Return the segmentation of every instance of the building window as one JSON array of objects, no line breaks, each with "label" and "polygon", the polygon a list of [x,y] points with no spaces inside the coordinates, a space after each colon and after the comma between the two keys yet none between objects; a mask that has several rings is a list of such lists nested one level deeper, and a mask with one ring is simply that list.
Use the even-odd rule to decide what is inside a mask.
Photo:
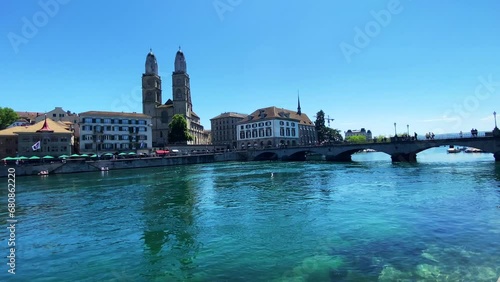
[{"label": "building window", "polygon": [[125,119],[123,119],[122,122],[122,124],[129,124],[129,120]]},{"label": "building window", "polygon": [[295,137],[296,136],[296,132],[295,128],[292,128],[291,131],[291,135]]},{"label": "building window", "polygon": [[84,120],[84,123],[92,123],[92,119],[90,118],[84,118],[83,122]]},{"label": "building window", "polygon": [[280,127],[280,136],[284,136],[284,127]]},{"label": "building window", "polygon": [[104,123],[110,124],[111,123],[111,119],[107,118],[105,120],[104,118]]},{"label": "building window", "polygon": [[245,133],[242,131],[240,131],[240,139],[245,139]]},{"label": "building window", "polygon": [[286,136],[290,136],[290,128],[286,128]]},{"label": "building window", "polygon": [[289,126],[289,122],[286,122],[286,126]]},{"label": "building window", "polygon": [[259,137],[264,137],[264,129],[262,128],[260,129],[259,130]]},{"label": "building window", "polygon": [[250,130],[247,130],[246,133],[246,138],[251,138],[251,134]]},{"label": "building window", "polygon": [[271,136],[272,130],[270,127],[267,127],[266,130],[266,136]]}]

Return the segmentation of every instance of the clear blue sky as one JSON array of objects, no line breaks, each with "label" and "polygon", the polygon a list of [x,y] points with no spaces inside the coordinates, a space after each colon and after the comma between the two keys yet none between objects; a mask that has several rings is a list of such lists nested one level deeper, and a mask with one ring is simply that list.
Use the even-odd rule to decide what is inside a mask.
[{"label": "clear blue sky", "polygon": [[[163,101],[171,97],[171,76],[176,52],[180,44],[186,56],[191,83],[193,107],[206,128],[210,128],[210,118],[227,111],[249,113],[259,108],[273,105],[296,110],[298,89],[303,110],[312,118],[321,109],[334,120],[331,125],[341,130],[367,128],[375,134],[393,134],[395,121],[399,132],[405,132],[408,123],[412,133],[469,131],[472,127],[489,131],[494,127],[493,111],[500,111],[500,16],[500,2],[494,0],[472,1],[384,1],[303,1],[225,0],[189,1],[185,0],[155,1],[99,1],[55,0],[27,1],[5,0],[0,5],[0,106],[13,108],[17,111],[49,111],[58,105],[73,112],[99,110],[141,112],[140,88],[146,55],[151,47],[157,57],[163,82]],[[40,3],[59,3],[47,15]],[[30,30],[23,18],[35,26],[37,31]],[[362,30],[367,38],[360,40],[357,29]],[[492,82],[482,87],[479,77]],[[352,54],[346,55],[346,45]]]}]

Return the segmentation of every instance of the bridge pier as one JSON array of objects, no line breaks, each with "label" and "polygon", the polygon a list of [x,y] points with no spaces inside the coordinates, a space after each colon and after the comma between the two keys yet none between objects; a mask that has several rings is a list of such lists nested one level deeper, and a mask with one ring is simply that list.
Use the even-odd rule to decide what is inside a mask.
[{"label": "bridge pier", "polygon": [[496,162],[500,162],[500,152],[496,152],[495,151],[494,156]]},{"label": "bridge pier", "polygon": [[407,154],[403,153],[397,153],[392,155],[391,154],[391,158],[392,162],[417,162],[416,153],[411,153]]}]

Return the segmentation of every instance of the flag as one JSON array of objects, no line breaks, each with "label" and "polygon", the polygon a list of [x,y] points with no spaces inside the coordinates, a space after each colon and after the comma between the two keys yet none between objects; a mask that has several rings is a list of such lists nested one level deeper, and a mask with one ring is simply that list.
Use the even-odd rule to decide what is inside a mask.
[{"label": "flag", "polygon": [[40,141],[36,142],[32,147],[33,151],[35,151],[41,148],[41,144]]}]

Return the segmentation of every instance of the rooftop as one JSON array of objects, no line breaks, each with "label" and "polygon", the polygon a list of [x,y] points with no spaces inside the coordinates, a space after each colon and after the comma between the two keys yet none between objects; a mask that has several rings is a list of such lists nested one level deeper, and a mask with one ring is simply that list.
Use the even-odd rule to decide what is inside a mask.
[{"label": "rooftop", "polygon": [[119,117],[140,118],[151,118],[150,116],[140,113],[132,113],[118,112],[98,111],[89,111],[78,114],[81,117]]},{"label": "rooftop", "polygon": [[245,123],[253,121],[266,120],[271,119],[294,120],[299,122],[299,124],[308,125],[315,125],[309,118],[306,114],[302,113],[300,115],[295,111],[274,107],[276,106],[270,106],[272,107],[263,108],[256,110],[252,114],[248,115],[241,121],[238,123]]},{"label": "rooftop", "polygon": [[247,117],[247,114],[238,113],[234,112],[226,112],[212,118],[211,120],[222,118],[230,117],[243,118]]},{"label": "rooftop", "polygon": [[[35,134],[38,133],[44,132],[63,133],[67,133],[71,134],[72,132],[66,129],[64,125],[49,118],[47,118],[33,125],[27,126],[17,126],[5,129],[0,131],[0,135],[4,136],[7,135],[11,135],[31,133]],[[51,131],[47,131],[48,128]]]}]

